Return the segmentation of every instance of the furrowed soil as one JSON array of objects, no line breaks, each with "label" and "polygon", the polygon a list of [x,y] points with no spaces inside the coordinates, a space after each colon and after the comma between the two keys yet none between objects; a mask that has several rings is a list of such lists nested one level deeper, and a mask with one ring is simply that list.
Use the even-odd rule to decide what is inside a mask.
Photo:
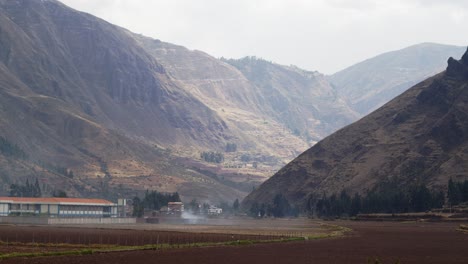
[{"label": "furrowed soil", "polygon": [[355,230],[341,237],[294,242],[257,244],[245,246],[223,246],[200,248],[156,250],[148,250],[107,253],[79,256],[69,256],[7,259],[0,263],[84,263],[88,264],[101,263],[174,263],[208,264],[231,263],[362,263],[368,263],[368,259],[373,259],[377,258],[383,262],[392,264],[399,260],[401,264],[416,263],[468,263],[468,235],[458,230],[460,223],[403,222],[329,222]]}]

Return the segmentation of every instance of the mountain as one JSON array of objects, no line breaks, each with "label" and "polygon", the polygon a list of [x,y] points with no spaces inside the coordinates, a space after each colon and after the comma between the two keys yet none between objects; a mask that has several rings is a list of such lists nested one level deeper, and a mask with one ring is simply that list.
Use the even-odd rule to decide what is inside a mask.
[{"label": "mountain", "polygon": [[[242,196],[242,192],[226,186],[207,176],[180,168],[167,146],[192,146],[196,148],[210,148],[224,146],[232,135],[222,118],[196,98],[180,87],[167,73],[163,66],[140,45],[130,32],[87,14],[75,11],[56,1],[0,0],[0,136],[7,142],[5,146],[15,146],[27,154],[20,157],[0,155],[2,185],[1,192],[8,192],[9,184],[22,181],[26,178],[38,178],[45,187],[66,189],[76,196],[90,192],[99,193],[103,188],[136,190],[155,189],[163,191],[175,191],[187,184],[205,182],[204,188],[210,186],[220,191],[212,192],[213,199],[219,200],[223,196],[232,199]],[[74,177],[65,177],[71,169]]]},{"label": "mountain", "polygon": [[297,135],[305,136],[308,140],[314,143],[333,132],[357,119],[359,115],[352,110],[347,104],[345,100],[338,95],[336,91],[330,84],[322,73],[306,71],[294,66],[288,66],[280,65],[261,59],[254,57],[247,57],[237,60],[230,59],[224,61],[236,67],[250,82],[254,84],[261,94],[264,96],[266,104],[272,109],[270,116],[290,129]]},{"label": "mountain", "polygon": [[449,179],[462,180],[467,178],[468,162],[468,104],[468,50],[459,61],[449,58],[447,70],[416,85],[369,115],[327,137],[306,151],[278,172],[243,200],[243,206],[247,207],[254,202],[271,203],[275,195],[281,193],[290,201],[299,206],[304,205],[310,195],[318,195],[337,193],[345,190],[349,193],[364,193],[380,182],[387,181],[397,182],[401,186],[417,183],[437,189],[445,188]]},{"label": "mountain", "polygon": [[[343,125],[352,121],[355,115],[321,74],[275,64],[260,60],[220,60],[200,51],[192,51],[183,47],[138,35],[88,14],[76,11],[54,0],[35,1],[25,0],[12,1],[0,0],[0,143],[4,141],[4,149],[13,149],[22,155],[10,155],[0,150],[0,193],[7,194],[11,184],[38,179],[46,190],[63,189],[73,196],[131,196],[149,189],[165,192],[179,191],[183,198],[214,202],[229,201],[244,197],[250,190],[315,142]],[[224,154],[224,163],[214,164],[200,159],[202,152],[209,153],[220,152]],[[265,75],[256,78],[253,73],[262,68]],[[236,148],[235,152],[225,152],[227,144]],[[268,83],[259,79],[275,79]]]},{"label": "mountain", "polygon": [[262,156],[273,156],[278,159],[281,166],[292,159],[308,147],[306,140],[295,135],[282,124],[271,118],[272,111],[265,99],[264,95],[240,72],[232,66],[201,51],[192,51],[184,47],[141,36],[136,36],[149,53],[163,65],[171,77],[187,92],[202,102],[223,119],[234,136],[229,139],[231,143],[237,144],[239,150],[252,154],[256,153]]},{"label": "mountain", "polygon": [[[184,200],[197,199],[201,201],[228,202],[244,197],[250,190],[317,141],[359,117],[340,93],[322,74],[303,70],[293,66],[285,66],[252,57],[235,60],[217,59],[201,51],[196,51],[136,34],[88,14],[71,9],[55,0],[32,1],[28,0],[0,0],[0,194],[8,194],[11,184],[37,179],[48,194],[61,188],[73,196],[131,197],[146,190],[166,192],[178,191]],[[225,155],[223,163],[213,163],[201,157],[221,154]]]},{"label": "mountain", "polygon": [[342,98],[346,98],[350,106],[362,116],[366,115],[381,106],[417,83],[431,76],[444,70],[446,58],[451,57],[459,58],[464,52],[464,47],[455,46],[430,43],[422,43],[399,50],[385,53],[356,64],[334,74],[328,77],[330,81],[336,88],[338,93]]},{"label": "mountain", "polygon": [[[355,120],[357,116],[336,93],[324,76],[317,72],[308,72],[292,66],[283,66],[253,57],[248,57],[238,60],[221,58],[217,59],[201,51],[192,51],[180,46],[140,36],[140,41],[153,56],[164,65],[170,75],[182,85],[186,90],[223,117],[230,128],[239,131],[237,142],[249,142],[243,145],[243,149],[259,151],[280,157],[284,160],[289,161],[308,146],[341,127]],[[258,132],[264,135],[258,138]]]}]

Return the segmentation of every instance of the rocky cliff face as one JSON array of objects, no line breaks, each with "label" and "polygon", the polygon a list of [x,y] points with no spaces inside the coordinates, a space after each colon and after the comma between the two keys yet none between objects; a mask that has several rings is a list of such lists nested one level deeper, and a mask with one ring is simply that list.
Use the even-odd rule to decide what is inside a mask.
[{"label": "rocky cliff face", "polygon": [[456,46],[446,45],[431,43],[423,43],[398,50],[382,54],[349,67],[330,76],[329,79],[336,88],[339,95],[346,98],[351,107],[363,116],[368,114],[381,106],[417,83],[431,76],[444,70],[447,57],[460,57],[464,52],[465,48]]},{"label": "rocky cliff face", "polygon": [[[210,109],[175,85],[167,75],[164,68],[137,43],[129,32],[86,14],[74,11],[55,1],[2,1],[2,44],[4,56],[2,61],[6,70],[33,93],[61,100],[102,124],[132,136],[141,136],[157,142],[176,144],[211,145],[224,140],[225,125]],[[209,137],[210,141],[198,137],[201,133]]]},{"label": "rocky cliff face", "polygon": [[364,192],[383,180],[394,180],[402,185],[412,183],[421,183],[434,188],[444,187],[450,177],[456,180],[466,179],[468,169],[466,152],[468,148],[467,134],[468,130],[468,107],[465,103],[468,99],[468,51],[461,60],[449,59],[447,70],[418,84],[363,119],[338,131],[315,145],[283,168],[244,200],[244,206],[248,206],[253,201],[270,203],[275,194],[281,193],[297,205],[302,205],[310,195],[330,194],[346,190],[351,193],[356,192]]}]

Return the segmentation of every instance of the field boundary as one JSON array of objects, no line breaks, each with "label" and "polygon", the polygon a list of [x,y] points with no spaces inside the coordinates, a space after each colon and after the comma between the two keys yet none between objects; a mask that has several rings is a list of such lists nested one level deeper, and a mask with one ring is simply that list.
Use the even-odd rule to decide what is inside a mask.
[{"label": "field boundary", "polygon": [[56,217],[46,217],[24,216],[0,216],[0,224],[24,224],[47,225],[69,225],[102,224],[136,224],[136,218],[105,217]]},{"label": "field boundary", "polygon": [[219,242],[200,242],[176,244],[163,243],[159,244],[149,244],[137,246],[108,245],[98,244],[94,245],[74,244],[62,243],[58,244],[50,243],[34,243],[6,242],[0,241],[0,244],[5,244],[23,246],[48,247],[52,247],[73,248],[69,250],[52,252],[12,252],[0,254],[0,260],[16,258],[54,257],[55,256],[73,256],[122,252],[148,250],[166,250],[173,249],[198,248],[231,246],[247,246],[257,244],[280,243],[284,243],[298,241],[303,241],[330,238],[338,237],[342,236],[351,231],[351,229],[341,226],[323,223],[319,223],[320,227],[326,229],[328,232],[321,234],[301,236],[280,237],[272,239],[249,239],[229,241]]}]

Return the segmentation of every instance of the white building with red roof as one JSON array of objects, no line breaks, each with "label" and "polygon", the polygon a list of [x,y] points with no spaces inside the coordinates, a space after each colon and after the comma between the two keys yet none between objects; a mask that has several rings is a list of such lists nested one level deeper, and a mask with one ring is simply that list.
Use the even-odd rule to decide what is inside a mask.
[{"label": "white building with red roof", "polygon": [[47,198],[13,197],[0,197],[0,216],[34,216],[57,217],[118,217],[118,205],[109,201],[101,199],[69,198]]}]

